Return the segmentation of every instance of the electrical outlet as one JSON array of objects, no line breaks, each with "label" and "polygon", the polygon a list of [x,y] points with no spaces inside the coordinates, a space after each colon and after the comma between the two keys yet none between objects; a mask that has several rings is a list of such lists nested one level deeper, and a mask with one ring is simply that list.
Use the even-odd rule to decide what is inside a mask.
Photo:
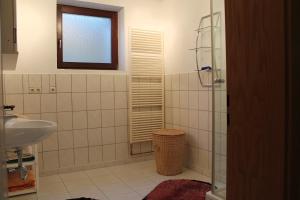
[{"label": "electrical outlet", "polygon": [[32,87],[34,88],[29,88],[29,93],[32,94],[40,94],[41,92],[41,88],[36,88]]},{"label": "electrical outlet", "polygon": [[35,93],[35,88],[29,88],[29,93],[31,94]]},{"label": "electrical outlet", "polygon": [[50,93],[56,93],[56,87],[50,87]]}]

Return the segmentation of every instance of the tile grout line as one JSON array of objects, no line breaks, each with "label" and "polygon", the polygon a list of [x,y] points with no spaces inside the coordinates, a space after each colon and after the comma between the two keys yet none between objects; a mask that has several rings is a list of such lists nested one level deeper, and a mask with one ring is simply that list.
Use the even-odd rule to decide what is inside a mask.
[{"label": "tile grout line", "polygon": [[105,194],[106,193],[102,191],[101,188],[100,189],[97,185],[89,175],[90,174],[85,173],[87,172],[85,170],[84,172],[88,178],[93,184],[97,189],[98,190],[109,200],[110,198]]}]

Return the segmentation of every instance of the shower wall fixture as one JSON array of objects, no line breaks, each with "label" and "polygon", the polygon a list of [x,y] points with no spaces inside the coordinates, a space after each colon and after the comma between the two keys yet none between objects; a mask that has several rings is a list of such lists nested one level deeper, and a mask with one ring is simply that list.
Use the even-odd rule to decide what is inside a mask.
[{"label": "shower wall fixture", "polygon": [[[211,87],[213,86],[212,79],[214,79],[214,84],[217,84],[225,82],[224,81],[221,77],[220,72],[221,74],[221,70],[217,68],[213,68],[212,66],[217,66],[213,64],[217,61],[216,60],[215,56],[211,56],[211,62],[213,63],[201,63],[201,58],[198,57],[206,51],[212,52],[212,46],[216,47],[216,44],[213,44],[214,41],[220,42],[220,38],[219,40],[215,38],[214,30],[222,28],[221,27],[221,20],[220,18],[221,16],[219,12],[217,12],[213,14],[213,21],[211,15],[207,15],[202,17],[199,24],[198,28],[196,29],[197,35],[195,43],[195,48],[189,50],[195,51],[195,59],[199,80],[202,87]],[[209,34],[209,39],[205,38],[206,34]],[[205,43],[205,39],[209,40],[209,44]],[[214,37],[214,40],[211,39]],[[206,75],[206,77],[203,76]]]},{"label": "shower wall fixture", "polygon": [[129,79],[129,121],[130,127],[129,127],[131,150],[132,155],[132,147],[134,143],[138,143],[152,141],[152,132],[163,128],[164,124],[164,61],[163,34],[160,32],[136,29],[131,29],[129,37],[130,41],[130,45],[129,60],[130,64]]}]

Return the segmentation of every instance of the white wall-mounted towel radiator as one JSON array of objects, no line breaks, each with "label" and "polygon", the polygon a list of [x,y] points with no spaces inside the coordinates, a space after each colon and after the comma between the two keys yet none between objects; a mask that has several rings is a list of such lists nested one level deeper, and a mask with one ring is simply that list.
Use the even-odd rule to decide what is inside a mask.
[{"label": "white wall-mounted towel radiator", "polygon": [[152,136],[153,132],[164,127],[164,57],[163,34],[160,32],[136,29],[130,29],[129,38],[130,47],[129,54],[129,64],[130,68],[129,73],[129,120],[130,126],[129,130],[130,136],[130,144],[152,141]]}]

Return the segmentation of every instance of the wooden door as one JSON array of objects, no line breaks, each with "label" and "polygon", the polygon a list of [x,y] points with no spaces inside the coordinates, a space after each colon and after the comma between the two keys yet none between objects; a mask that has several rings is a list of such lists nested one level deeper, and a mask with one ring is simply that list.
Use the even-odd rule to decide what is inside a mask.
[{"label": "wooden door", "polygon": [[285,200],[284,196],[285,192],[285,175],[286,121],[287,110],[286,109],[287,65],[286,50],[286,0],[253,0],[249,1],[235,0],[225,0],[226,24],[227,56],[227,78],[228,84],[230,125],[228,128],[228,163],[227,200]]}]

